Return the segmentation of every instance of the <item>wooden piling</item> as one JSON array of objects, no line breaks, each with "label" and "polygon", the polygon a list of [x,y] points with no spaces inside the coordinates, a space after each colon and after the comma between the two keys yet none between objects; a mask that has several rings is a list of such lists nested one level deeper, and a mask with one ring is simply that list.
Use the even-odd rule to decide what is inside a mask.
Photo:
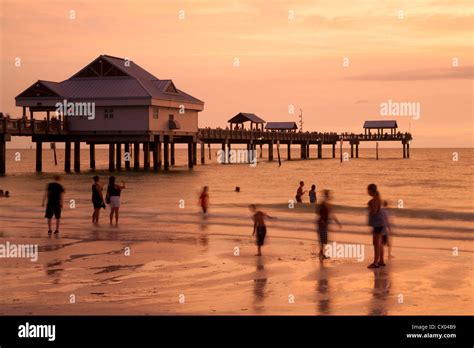
[{"label": "wooden piling", "polygon": [[403,149],[403,158],[406,158],[406,152],[405,143],[402,143]]},{"label": "wooden piling", "polygon": [[340,144],[340,161],[342,164],[343,160],[343,143],[341,139]]},{"label": "wooden piling", "polygon": [[322,149],[323,141],[319,141],[318,144],[318,159],[322,159]]},{"label": "wooden piling", "polygon": [[0,134],[0,175],[2,175],[6,174],[6,146],[5,135]]},{"label": "wooden piling", "polygon": [[36,144],[36,170],[37,172],[41,172],[42,170],[42,143],[41,141],[37,141]]},{"label": "wooden piling", "polygon": [[354,158],[354,145],[351,141],[350,148],[351,146],[351,158]]},{"label": "wooden piling", "polygon": [[57,158],[56,147],[56,143],[54,142],[52,143],[51,144],[51,148],[53,149],[53,153],[54,161],[55,166],[57,166],[58,163]]},{"label": "wooden piling", "polygon": [[379,146],[378,142],[376,142],[376,157],[377,161],[379,158],[379,154],[378,150]]},{"label": "wooden piling", "polygon": [[273,161],[273,141],[270,141],[268,145],[269,147],[268,155],[268,159],[269,161]]},{"label": "wooden piling", "polygon": [[410,158],[410,145],[409,141],[406,145],[406,150],[407,158]]},{"label": "wooden piling", "polygon": [[150,144],[148,141],[143,143],[144,162],[144,169],[149,169],[150,167]]},{"label": "wooden piling", "polygon": [[161,140],[158,140],[158,145],[157,143],[158,149],[157,147],[158,163],[159,169],[161,170],[163,165],[162,150],[162,144]]},{"label": "wooden piling", "polygon": [[193,167],[193,148],[192,141],[190,141],[187,143],[188,157],[188,168],[192,169]]},{"label": "wooden piling", "polygon": [[117,170],[120,170],[122,166],[122,148],[121,143],[117,143],[116,146],[116,166]]},{"label": "wooden piling", "polygon": [[229,142],[227,142],[227,146],[226,159],[226,163],[231,163],[230,158],[231,160],[231,143]]},{"label": "wooden piling", "polygon": [[193,141],[193,164],[196,165],[197,165],[197,142],[195,141]]},{"label": "wooden piling", "polygon": [[89,159],[90,165],[90,169],[93,170],[96,168],[95,153],[95,145],[94,143],[90,143],[89,146],[90,154]]},{"label": "wooden piling", "polygon": [[223,159],[222,164],[223,164],[227,163],[228,159],[227,160],[226,149],[226,143],[222,143],[221,146],[221,150],[223,154]]},{"label": "wooden piling", "polygon": [[170,162],[171,166],[174,166],[175,164],[175,144],[176,143],[172,142],[170,144]]},{"label": "wooden piling", "polygon": [[359,158],[359,143],[356,143],[356,158]]},{"label": "wooden piling", "polygon": [[332,158],[336,158],[336,145],[334,142],[332,145]]},{"label": "wooden piling", "polygon": [[200,144],[201,156],[201,164],[205,164],[205,145],[202,141]]},{"label": "wooden piling", "polygon": [[287,160],[291,160],[291,143],[288,143],[287,146]]},{"label": "wooden piling", "polygon": [[109,143],[109,171],[111,172],[115,171],[115,144],[113,143]]},{"label": "wooden piling", "polygon": [[[277,154],[279,166],[281,166],[282,162],[281,164],[280,148],[280,142],[281,141],[277,140]],[[308,146],[309,148],[309,145]]]},{"label": "wooden piling", "polygon": [[131,168],[131,158],[130,147],[130,143],[126,142],[124,145],[124,156],[125,166],[126,170],[130,170]]},{"label": "wooden piling", "polygon": [[159,150],[158,143],[159,143],[156,138],[152,144],[152,148],[153,164],[153,169],[156,171],[160,170],[159,169],[159,160],[158,156]]},{"label": "wooden piling", "polygon": [[74,171],[76,172],[80,172],[80,141],[75,141],[74,144]]},{"label": "wooden piling", "polygon": [[70,141],[66,141],[65,144],[65,156],[64,169],[66,173],[69,173],[71,170],[71,143]]},{"label": "wooden piling", "polygon": [[168,136],[164,136],[164,144],[163,148],[164,162],[164,170],[167,171],[169,170],[170,163],[169,162],[169,138]]},{"label": "wooden piling", "polygon": [[208,143],[208,152],[209,160],[211,160],[212,159],[211,154],[211,145],[212,144]]},{"label": "wooden piling", "polygon": [[140,143],[136,142],[133,147],[134,155],[134,170],[139,170],[140,166]]}]

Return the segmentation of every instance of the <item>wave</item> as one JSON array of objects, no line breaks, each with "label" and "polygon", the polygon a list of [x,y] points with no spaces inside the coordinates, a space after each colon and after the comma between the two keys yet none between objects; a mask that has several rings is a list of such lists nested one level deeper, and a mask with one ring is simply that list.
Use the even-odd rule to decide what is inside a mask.
[{"label": "wave", "polygon": [[[392,208],[387,209],[390,215],[397,217],[422,219],[441,220],[468,221],[474,221],[474,212],[467,212],[451,211],[439,209],[418,209],[402,208],[398,209]],[[367,214],[367,208],[358,206],[340,205],[333,205],[335,212],[354,213],[363,215]],[[269,209],[282,210],[288,211],[288,203],[272,203],[268,204],[262,203],[264,204],[257,204],[261,207],[265,207]],[[307,204],[295,205],[293,210],[295,213],[302,212],[307,212],[314,213],[314,206]],[[222,203],[215,206],[228,207],[236,207],[243,208],[248,206],[248,204],[238,203]]]}]

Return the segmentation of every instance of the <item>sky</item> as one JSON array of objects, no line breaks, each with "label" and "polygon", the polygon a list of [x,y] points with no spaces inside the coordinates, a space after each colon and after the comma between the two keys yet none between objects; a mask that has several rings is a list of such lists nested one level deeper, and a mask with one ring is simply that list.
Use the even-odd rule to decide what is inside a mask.
[{"label": "sky", "polygon": [[[164,0],[70,0],[0,0],[0,110],[14,116],[21,116],[21,108],[15,107],[14,97],[37,80],[63,81],[103,53],[130,59],[161,79],[172,79],[178,88],[204,101],[206,107],[199,117],[199,127],[225,127],[228,119],[239,112],[252,112],[268,121],[299,121],[300,108],[303,114],[304,130],[314,131],[361,132],[364,120],[395,119],[402,131],[412,131],[414,138],[413,147],[473,147],[473,2],[464,0],[371,1],[315,0],[288,1],[270,0],[198,0],[194,1]],[[416,103],[420,110],[419,115],[380,115],[381,104],[390,101],[397,103]],[[15,137],[8,147],[29,145],[29,140]]]}]

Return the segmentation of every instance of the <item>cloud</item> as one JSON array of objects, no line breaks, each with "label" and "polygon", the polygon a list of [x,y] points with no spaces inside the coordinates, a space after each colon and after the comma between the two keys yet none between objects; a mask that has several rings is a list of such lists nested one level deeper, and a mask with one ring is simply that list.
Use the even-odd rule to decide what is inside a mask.
[{"label": "cloud", "polygon": [[441,80],[464,79],[474,79],[474,66],[467,66],[465,67],[458,67],[434,69],[418,70],[394,72],[382,73],[364,74],[347,77],[348,80],[367,81],[405,81],[428,80]]}]

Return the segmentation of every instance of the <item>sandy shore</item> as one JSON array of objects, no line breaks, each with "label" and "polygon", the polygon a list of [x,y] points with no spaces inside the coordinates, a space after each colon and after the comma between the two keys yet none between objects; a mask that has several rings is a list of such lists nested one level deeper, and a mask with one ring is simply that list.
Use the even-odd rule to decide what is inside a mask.
[{"label": "sandy shore", "polygon": [[[393,253],[396,257],[389,261],[387,267],[374,270],[366,269],[372,255],[370,235],[360,236],[358,240],[365,245],[365,260],[335,258],[320,263],[316,254],[318,248],[315,235],[282,232],[270,225],[268,238],[261,257],[255,256],[256,248],[247,228],[204,224],[187,232],[157,232],[154,241],[128,237],[135,232],[125,224],[116,229],[105,225],[86,232],[66,229],[60,238],[49,238],[39,233],[25,233],[17,237],[0,237],[0,243],[38,244],[40,253],[37,263],[26,259],[1,259],[0,275],[2,281],[0,301],[0,314],[67,315],[135,314],[146,315],[171,315],[176,314],[207,315],[220,314],[313,315],[460,315],[473,313],[473,286],[472,251],[461,251],[457,257],[447,248],[430,247],[422,238],[397,238]],[[352,236],[340,233],[331,235],[330,239],[342,242]],[[124,255],[130,247],[130,256]],[[434,241],[441,246],[444,241]]]}]

